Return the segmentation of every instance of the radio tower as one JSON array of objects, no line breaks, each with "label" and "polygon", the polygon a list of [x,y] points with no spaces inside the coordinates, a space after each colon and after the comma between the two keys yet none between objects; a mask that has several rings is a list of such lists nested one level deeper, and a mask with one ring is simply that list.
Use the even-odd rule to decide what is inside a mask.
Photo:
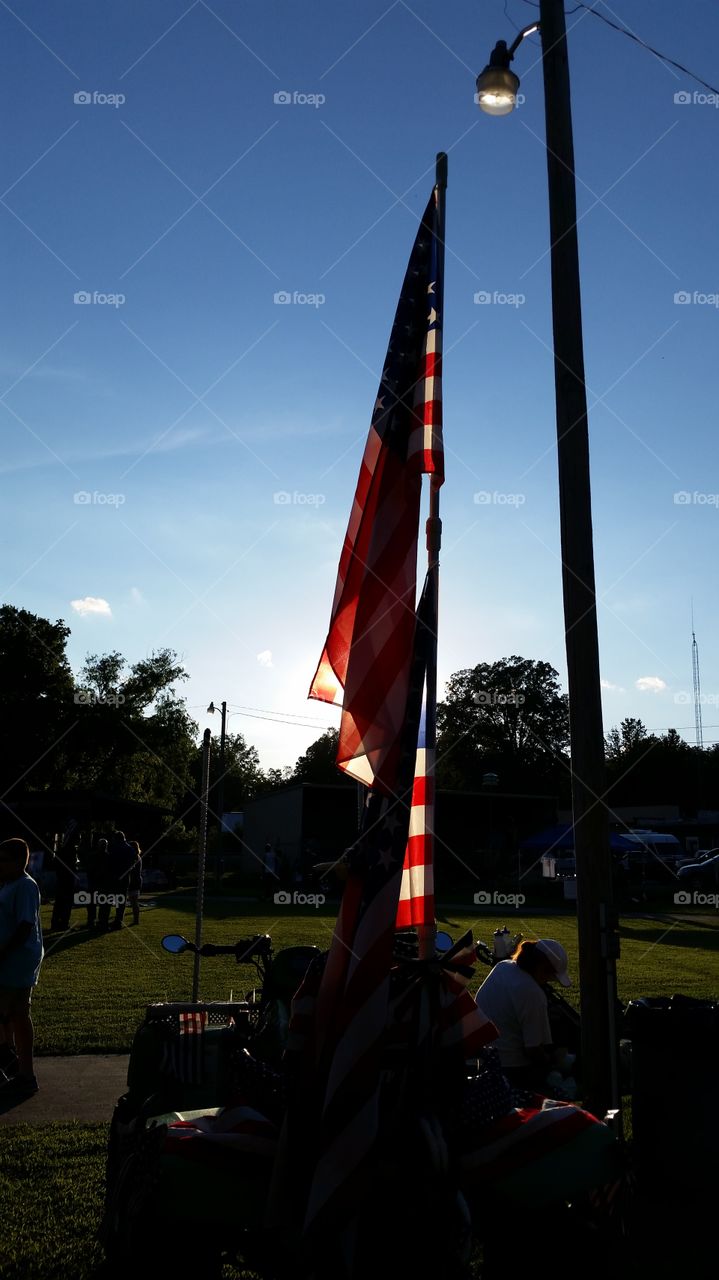
[{"label": "radio tower", "polygon": [[703,749],[703,737],[701,703],[701,694],[699,660],[698,647],[694,631],[693,606],[692,601],[692,655],[693,689],[695,717],[696,746]]}]

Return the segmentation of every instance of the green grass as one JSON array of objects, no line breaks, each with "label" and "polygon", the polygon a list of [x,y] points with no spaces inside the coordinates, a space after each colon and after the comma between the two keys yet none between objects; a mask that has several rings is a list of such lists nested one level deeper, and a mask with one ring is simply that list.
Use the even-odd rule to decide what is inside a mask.
[{"label": "green grass", "polygon": [[[95,937],[80,926],[84,913],[74,912],[78,922],[68,936],[46,938],[46,955],[33,1001],[38,1055],[128,1051],[146,1004],[157,1001],[190,999],[192,983],[192,955],[171,956],[159,945],[163,934],[177,932],[194,938],[194,903],[190,897],[157,897],[157,908],[142,909],[140,926]],[[618,981],[620,998],[682,994],[698,997],[719,997],[719,920],[703,922],[689,914],[679,923],[629,918],[622,920]],[[299,909],[238,903],[221,899],[207,904],[203,940],[224,944],[253,933],[271,933],[275,948],[302,943],[329,946],[337,907],[328,904],[309,914]],[[477,916],[439,911],[439,925],[457,938],[462,930],[471,927],[476,938],[489,942],[494,929],[505,923],[529,936],[555,938],[565,946],[574,978],[578,972],[576,919],[572,914],[530,918]],[[254,969],[237,966],[230,957],[202,960],[200,995],[205,999],[241,998],[255,983]],[[44,926],[49,925],[49,908],[43,908]],[[485,974],[482,965],[477,969],[477,986]],[[567,995],[578,1003],[577,985]]]},{"label": "green grass", "polygon": [[[0,1201],[4,1207],[0,1240],[0,1274],[4,1280],[111,1280],[103,1251],[96,1237],[103,1210],[105,1157],[109,1125],[56,1124],[40,1129],[22,1125],[0,1133]],[[258,1280],[255,1274],[226,1263],[222,1272],[222,1280]],[[176,1274],[169,1272],[157,1280],[179,1280]]]},{"label": "green grass", "polygon": [[82,1278],[97,1273],[104,1256],[95,1238],[102,1205],[107,1135],[107,1126],[66,1125],[48,1125],[42,1129],[20,1126],[3,1130],[1,1146],[0,1198],[3,1204],[3,1228],[0,1234],[0,1272],[5,1280],[38,1280],[53,1276]]},{"label": "green grass", "polygon": [[[168,955],[159,944],[165,932],[194,933],[192,899],[157,898],[157,908],[143,911],[140,927],[92,938],[78,928],[62,940],[48,939],[48,950],[34,1004],[39,1052],[63,1053],[127,1050],[146,1003],[155,1000],[190,998],[193,959]],[[96,1234],[102,1210],[107,1125],[56,1124],[40,1128],[21,1126],[0,1130],[0,1199],[4,1206],[0,1251],[0,1272],[5,1280],[108,1280]],[[625,918],[621,926],[622,956],[619,966],[619,996],[687,994],[697,996],[719,995],[719,922],[688,917],[676,924]],[[257,911],[241,904],[222,900],[208,903],[205,932],[206,941],[228,942],[254,932],[270,932],[277,948],[302,942],[328,946],[334,921],[335,909],[327,906],[309,915],[286,908]],[[567,915],[521,919],[470,916],[449,911],[440,916],[440,925],[457,937],[462,929],[472,926],[476,938],[490,941],[493,930],[504,922],[528,936],[557,938],[567,948],[572,972],[577,973],[577,934],[575,917]],[[253,983],[252,971],[221,958],[203,962],[201,992],[205,999],[242,995]],[[228,1265],[223,1280],[252,1280]],[[576,1001],[579,993],[574,987],[568,995]]]},{"label": "green grass", "polygon": [[[96,1237],[103,1209],[105,1160],[109,1125],[56,1124],[39,1128],[20,1126],[3,1130],[0,1139],[0,1201],[4,1207],[0,1239],[0,1274],[4,1280],[105,1280],[108,1271],[102,1249]],[[227,1265],[223,1271],[223,1280],[253,1280],[253,1274]],[[165,1280],[177,1280],[169,1272]]]}]

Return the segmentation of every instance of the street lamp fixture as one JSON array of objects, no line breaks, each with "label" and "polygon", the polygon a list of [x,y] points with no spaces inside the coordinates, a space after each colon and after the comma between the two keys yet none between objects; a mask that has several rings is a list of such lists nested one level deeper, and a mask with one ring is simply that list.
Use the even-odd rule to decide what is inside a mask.
[{"label": "street lamp fixture", "polygon": [[509,114],[515,108],[520,81],[516,74],[509,69],[516,50],[524,38],[539,29],[539,23],[534,23],[522,30],[509,48],[505,41],[498,41],[492,53],[488,64],[477,78],[475,100],[484,112],[493,116],[501,116]]},{"label": "street lamp fixture", "polygon": [[207,709],[208,713],[213,714],[219,710],[221,717],[221,725],[219,771],[219,777],[215,787],[215,798],[219,831],[219,838],[216,862],[216,880],[220,880],[223,822],[224,795],[225,755],[227,709],[226,701],[221,702],[221,707],[216,707],[212,700]]},{"label": "street lamp fixture", "polygon": [[573,823],[576,858],[581,1017],[586,1109],[599,1115],[620,1105],[616,1024],[616,960],[619,953],[617,919],[614,907],[606,790],[591,504],[587,401],[584,366],[573,135],[564,0],[539,0],[539,21],[520,32],[511,46],[498,42],[488,64],[478,78],[476,102],[489,115],[507,115],[516,104],[519,80],[509,68],[518,44],[533,31],[541,31],[549,202],[549,219],[562,580],[569,697]]}]

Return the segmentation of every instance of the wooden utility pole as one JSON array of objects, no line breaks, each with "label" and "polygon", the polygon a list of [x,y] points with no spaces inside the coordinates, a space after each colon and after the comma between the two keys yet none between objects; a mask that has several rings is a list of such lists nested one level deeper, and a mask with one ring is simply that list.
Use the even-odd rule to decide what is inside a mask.
[{"label": "wooden utility pole", "polygon": [[587,408],[584,368],[569,70],[563,0],[540,0],[540,25],[543,53],[550,221],[552,297],[563,590],[570,713],[573,818],[576,860],[582,1039],[582,1069],[585,1105],[597,1115],[620,1105],[617,1071],[616,1014],[616,960],[619,945],[613,902],[608,820],[605,804],[605,767],[594,569]]},{"label": "wooden utility pole", "polygon": [[196,1003],[199,997],[199,984],[203,921],[206,861],[207,847],[208,807],[210,784],[211,735],[209,728],[204,731],[202,749],[202,779],[200,801],[200,820],[198,834],[199,845],[198,856],[196,902],[195,946],[193,976],[192,1000]]}]

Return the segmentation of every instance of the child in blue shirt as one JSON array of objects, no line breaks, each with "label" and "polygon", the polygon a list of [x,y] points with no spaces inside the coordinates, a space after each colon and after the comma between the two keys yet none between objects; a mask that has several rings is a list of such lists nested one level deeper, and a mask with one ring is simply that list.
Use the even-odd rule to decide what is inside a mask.
[{"label": "child in blue shirt", "polygon": [[17,1054],[17,1075],[4,1087],[21,1097],[33,1095],[38,1088],[33,1065],[33,1026],[30,1014],[31,989],[36,985],[44,953],[40,920],[40,894],[37,884],[27,873],[29,850],[25,840],[15,838],[0,842],[0,1051],[4,1057],[0,1066],[11,1067]]}]

